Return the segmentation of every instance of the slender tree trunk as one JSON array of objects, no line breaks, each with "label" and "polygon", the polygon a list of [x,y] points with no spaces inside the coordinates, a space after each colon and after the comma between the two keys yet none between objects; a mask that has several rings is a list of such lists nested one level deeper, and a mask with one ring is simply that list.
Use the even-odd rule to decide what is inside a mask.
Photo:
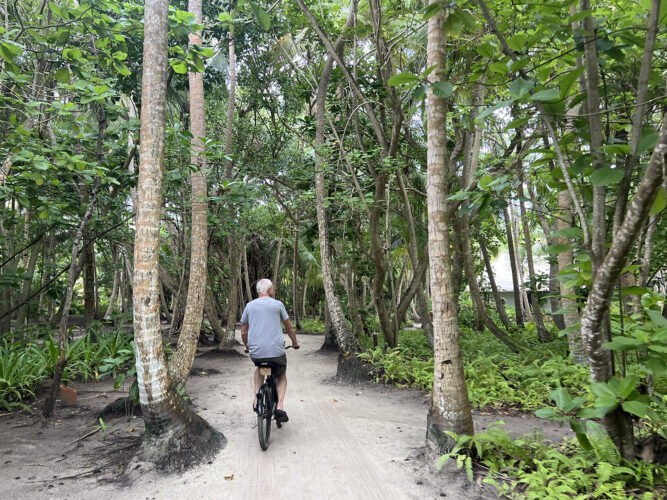
[{"label": "slender tree trunk", "polygon": [[484,262],[492,293],[493,298],[501,321],[506,329],[511,329],[511,324],[507,314],[506,309],[497,287],[490,259],[483,235],[479,234],[478,241]]},{"label": "slender tree trunk", "polygon": [[[533,304],[533,315],[537,329],[538,337],[542,342],[552,341],[550,332],[546,329],[541,308],[539,304],[539,298],[538,294],[535,270],[532,251],[532,240],[530,234],[529,222],[526,213],[525,203],[520,198],[520,210],[522,221],[525,250],[526,250],[526,258],[528,265],[529,279]],[[526,197],[523,185],[523,175],[520,171],[520,180],[521,184],[520,189],[522,198]]]},{"label": "slender tree trunk", "polygon": [[[208,235],[207,222],[207,190],[205,148],[203,139],[206,135],[204,97],[203,73],[190,71],[188,75],[190,96],[190,131],[192,135],[191,144],[191,164],[198,168],[191,172],[191,202],[192,221],[190,255],[190,270],[187,296],[182,328],[177,348],[169,363],[169,369],[172,382],[179,387],[184,385],[192,366],[201,329],[206,292]],[[189,10],[194,16],[196,23],[202,24],[202,0],[189,0]],[[189,46],[202,46],[201,31],[189,35]]]},{"label": "slender tree trunk", "polygon": [[[451,439],[444,433],[448,430],[460,434],[473,435],[473,424],[470,404],[464,376],[457,317],[457,291],[452,289],[448,203],[446,173],[448,169],[446,120],[446,100],[435,95],[430,85],[427,96],[427,164],[428,243],[433,315],[434,343],[434,379],[431,404],[427,419],[427,440],[440,448],[451,446]],[[444,70],[446,59],[446,34],[444,29],[445,11],[441,9],[428,19],[427,67],[438,67]],[[431,82],[440,80],[443,76],[438,72],[433,72],[428,77]],[[429,5],[437,4],[437,0],[429,0]]]},{"label": "slender tree trunk", "polygon": [[[642,287],[646,287],[648,283],[651,262],[650,262],[654,237],[657,228],[658,220],[658,215],[652,215],[649,220],[643,247],[644,249],[639,276],[638,286]],[[641,301],[638,300],[633,303],[633,314],[641,314]]]},{"label": "slender tree trunk", "polygon": [[[86,330],[95,319],[95,281],[94,248],[94,243],[90,241],[90,244],[85,245],[82,250],[84,294],[84,326]],[[90,238],[89,231],[84,231],[83,241],[87,243]]]},{"label": "slender tree trunk", "polygon": [[167,0],[152,0],[146,3],[144,14],[144,71],[142,80],[141,145],[137,199],[134,265],[134,333],[137,377],[142,414],[146,426],[142,451],[143,457],[166,469],[182,469],[210,459],[223,445],[224,437],[200,418],[178,393],[169,376],[162,341],[159,311],[158,268],[162,181],[164,158],[166,101],[168,6]]},{"label": "slender tree trunk", "polygon": [[232,234],[228,239],[229,249],[229,269],[228,302],[227,312],[226,331],[224,342],[217,347],[221,349],[231,348],[234,344],[235,340],[235,334],[239,302],[239,289],[240,253],[238,244]]},{"label": "slender tree trunk", "polygon": [[108,319],[112,316],[117,296],[118,291],[119,279],[119,271],[117,267],[117,251],[115,245],[112,245],[112,258],[114,265],[114,271],[112,289],[112,293],[110,297],[107,309],[104,315],[104,319]]},{"label": "slender tree trunk", "polygon": [[252,293],[249,275],[247,256],[247,249],[245,243],[245,238],[243,241],[242,250],[244,277],[246,294],[247,298],[247,302],[252,301]]},{"label": "slender tree trunk", "polygon": [[[566,329],[569,329],[567,336],[572,359],[576,364],[588,364],[588,359],[581,342],[581,338],[580,331],[576,327],[580,320],[574,288],[566,288],[565,283],[561,281],[560,286],[561,302],[564,310],[563,317]],[[559,207],[559,214],[557,218],[557,230],[560,231],[571,227],[570,221],[572,220],[571,201],[569,191],[564,190],[559,193],[558,201]],[[573,262],[573,253],[571,248],[558,254],[559,270],[563,273]],[[560,237],[558,243],[570,245],[570,241],[566,238]]]},{"label": "slender tree trunk", "polygon": [[17,313],[16,329],[22,329],[25,325],[26,320],[29,309],[28,299],[30,295],[33,279],[36,268],[37,262],[40,252],[40,247],[39,243],[34,243],[32,247],[26,269],[27,277],[24,279],[21,292],[19,299],[19,304],[23,304],[19,309]]},{"label": "slender tree trunk", "polygon": [[218,316],[217,308],[214,296],[209,286],[207,287],[205,301],[205,312],[214,334],[215,341],[218,345],[223,342],[226,337],[225,331],[220,322]]},{"label": "slender tree trunk", "polygon": [[[324,167],[327,156],[324,136],[325,132],[325,102],[328,85],[331,75],[334,59],[331,53],[325,63],[318,86],[316,99],[315,172],[315,189],[320,251],[321,270],[327,306],[339,348],[344,352],[356,351],[359,347],[356,338],[347,323],[335,289],[335,285],[332,273],[328,224],[325,205],[326,190],[326,181],[324,173]],[[356,5],[353,0],[344,30],[352,25],[356,12]],[[343,46],[344,40],[341,35],[334,45],[334,52],[339,51]],[[300,3],[303,11],[306,7]]]},{"label": "slender tree trunk", "polygon": [[[590,361],[591,382],[607,382],[612,375],[612,353],[602,345],[605,340],[602,331],[603,318],[609,313],[610,300],[619,276],[642,224],[646,218],[659,189],[666,189],[664,167],[667,160],[667,113],[663,118],[661,132],[645,173],[635,195],[631,201],[622,225],[614,235],[610,249],[593,280],[593,284],[582,316],[581,327],[582,340]],[[632,421],[630,415],[619,407],[604,418],[603,424],[620,451],[622,456],[628,459],[634,458],[634,445]]]},{"label": "slender tree trunk", "polygon": [[345,274],[345,282],[348,299],[348,313],[350,317],[354,332],[354,333],[357,338],[364,334],[363,325],[359,311],[358,299],[353,270],[351,264],[348,263]]},{"label": "slender tree trunk", "polygon": [[100,184],[100,178],[96,177],[87,209],[81,221],[72,246],[71,256],[71,260],[65,297],[62,307],[63,312],[60,319],[59,334],[59,353],[54,370],[53,382],[42,407],[42,416],[47,419],[52,415],[63,372],[67,361],[66,357],[67,339],[67,326],[69,311],[72,301],[74,285],[77,277],[77,263],[80,250],[79,246],[82,240],[88,222],[92,215],[95,204],[97,200],[97,194]]},{"label": "slender tree trunk", "polygon": [[279,286],[278,282],[280,262],[281,255],[282,241],[283,237],[279,237],[277,241],[277,245],[275,258],[275,262],[273,268],[273,274],[272,281],[277,292]]},{"label": "slender tree trunk", "polygon": [[[301,330],[300,316],[299,313],[297,288],[298,274],[298,252],[299,236],[298,217],[297,219],[294,234],[293,254],[292,277],[292,314],[295,321],[295,326],[297,331]],[[249,300],[251,300],[249,295]]]},{"label": "slender tree trunk", "polygon": [[508,247],[511,272],[512,276],[513,290],[515,309],[515,316],[517,325],[520,329],[524,327],[519,284],[519,278],[515,253],[514,239],[513,239],[508,207],[505,207],[504,212],[505,229]]}]

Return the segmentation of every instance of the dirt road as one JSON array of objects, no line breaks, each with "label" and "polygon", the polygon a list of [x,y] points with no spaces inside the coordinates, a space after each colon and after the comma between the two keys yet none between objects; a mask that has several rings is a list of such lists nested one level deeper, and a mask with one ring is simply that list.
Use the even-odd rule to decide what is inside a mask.
[{"label": "dirt road", "polygon": [[[0,451],[4,464],[0,469],[0,498],[20,499],[24,498],[237,499],[423,499],[441,498],[460,499],[493,498],[492,493],[469,483],[456,471],[434,472],[431,461],[425,462],[419,451],[424,442],[427,399],[422,392],[372,384],[354,385],[334,382],[337,354],[319,352],[322,336],[300,336],[302,347],[299,351],[288,350],[288,390],[285,404],[290,420],[282,429],[273,428],[270,448],[264,452],[259,448],[255,415],[252,411],[252,363],[239,346],[237,355],[220,357],[208,352],[197,357],[187,388],[196,410],[227,437],[227,445],[213,461],[180,475],[160,476],[154,473],[133,473],[133,482],[123,485],[98,480],[104,475],[103,454],[111,445],[136,434],[143,427],[141,419],[122,417],[105,421],[107,429],[72,446],[72,441],[90,432],[96,422],[95,413],[118,396],[108,382],[80,385],[80,406],[73,408],[61,408],[48,429],[42,429],[31,416],[14,415],[0,420]],[[509,426],[527,432],[541,421],[506,416]],[[499,417],[478,415],[475,422],[478,430]],[[551,429],[546,436],[559,440],[559,429]]]}]

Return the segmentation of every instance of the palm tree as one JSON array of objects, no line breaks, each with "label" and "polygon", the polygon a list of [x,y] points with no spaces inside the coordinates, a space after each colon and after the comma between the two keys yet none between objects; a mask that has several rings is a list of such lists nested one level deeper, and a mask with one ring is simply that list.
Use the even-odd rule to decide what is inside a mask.
[{"label": "palm tree", "polygon": [[224,436],[195,414],[179,394],[169,376],[163,348],[159,314],[159,241],[165,137],[167,49],[168,15],[168,0],[147,0],[145,4],[145,18],[140,141],[142,145],[140,157],[137,195],[133,293],[136,367],[140,401],[146,429],[142,450],[143,458],[154,462],[160,467],[170,470],[182,469],[208,459],[224,445]]},{"label": "palm tree", "polygon": [[[180,387],[184,384],[191,369],[201,328],[206,291],[207,269],[207,183],[205,169],[204,144],[202,139],[206,134],[205,123],[203,72],[189,71],[190,108],[190,122],[192,158],[190,162],[198,167],[191,174],[192,228],[190,272],[186,306],[181,333],[179,337],[177,351],[170,361],[169,368],[173,383]],[[196,24],[202,24],[202,0],[189,0],[189,11],[194,14]],[[201,33],[190,33],[189,45],[201,45]]]},{"label": "palm tree", "polygon": [[[428,128],[427,143],[428,150],[427,159],[427,190],[430,274],[431,283],[434,339],[434,379],[431,405],[427,420],[427,440],[440,448],[448,447],[449,439],[444,432],[448,430],[460,434],[473,434],[473,422],[464,375],[457,319],[457,297],[452,285],[448,207],[446,178],[448,168],[446,122],[446,103],[444,99],[435,95],[431,86],[427,96],[427,124]],[[444,69],[446,50],[446,35],[444,30],[445,12],[441,9],[428,20],[427,67],[439,67],[429,76],[431,85],[441,79],[440,71]],[[428,4],[437,4],[439,0],[430,0]]]}]

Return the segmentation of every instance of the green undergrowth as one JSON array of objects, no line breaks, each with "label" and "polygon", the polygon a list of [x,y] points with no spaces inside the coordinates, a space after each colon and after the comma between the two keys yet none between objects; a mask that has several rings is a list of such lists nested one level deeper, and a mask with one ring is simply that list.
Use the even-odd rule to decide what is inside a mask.
[{"label": "green undergrowth", "polygon": [[300,319],[300,323],[301,329],[298,333],[305,334],[320,334],[324,333],[325,328],[325,324],[323,321],[313,318],[304,318]]},{"label": "green undergrowth", "polygon": [[[53,376],[59,350],[57,342],[49,331],[36,330],[11,342],[7,339],[0,340],[0,407],[10,411],[17,409],[31,410],[25,402],[34,397],[42,381]],[[90,333],[67,343],[67,362],[62,377],[64,383],[77,379],[86,382],[107,376],[113,376],[116,388],[123,384],[128,369],[133,370],[134,353],[131,336],[119,330],[111,332],[98,333],[96,342],[92,342]]]},{"label": "green undergrowth", "polygon": [[527,435],[517,439],[509,435],[502,427],[502,422],[495,422],[483,433],[472,436],[459,436],[450,432],[446,433],[456,442],[451,452],[441,457],[441,464],[448,460],[455,460],[460,469],[464,469],[470,481],[475,481],[477,476],[485,483],[493,485],[502,496],[512,499],[634,499],[651,499],[664,498],[666,477],[665,467],[657,464],[643,462],[639,460],[629,461],[622,459],[613,443],[599,425],[590,426],[590,441],[593,445],[590,450],[583,450],[575,440],[566,440],[558,446],[543,442],[541,435]]},{"label": "green undergrowth", "polygon": [[[534,332],[525,330],[514,335],[528,348],[515,354],[488,332],[478,333],[463,326],[461,339],[465,376],[471,402],[477,408],[511,409],[533,411],[550,402],[549,395],[556,387],[564,387],[574,396],[591,397],[587,387],[591,384],[587,368],[574,364],[568,359],[567,340],[559,339],[546,344],[538,342]],[[400,386],[411,386],[430,391],[433,380],[433,354],[421,329],[402,330],[399,335],[399,347],[385,351],[382,339],[376,349],[372,349],[371,338],[363,338],[361,342],[365,350],[358,357],[369,362],[375,367],[374,376],[378,382],[393,383]]]}]

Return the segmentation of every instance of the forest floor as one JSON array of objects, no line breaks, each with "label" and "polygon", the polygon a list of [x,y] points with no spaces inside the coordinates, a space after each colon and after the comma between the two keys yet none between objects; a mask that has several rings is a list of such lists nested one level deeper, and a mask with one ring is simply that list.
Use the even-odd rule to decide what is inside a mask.
[{"label": "forest floor", "polygon": [[[353,385],[336,381],[337,353],[319,351],[323,339],[322,335],[301,335],[302,349],[288,352],[288,389],[285,407],[291,420],[280,429],[273,427],[270,448],[264,452],[259,448],[255,415],[252,411],[252,363],[239,345],[233,355],[199,350],[186,390],[196,410],[228,439],[225,447],[213,461],[181,474],[167,476],[135,469],[124,476],[117,475],[117,457],[130,454],[144,426],[140,417],[104,418],[104,428],[83,440],[75,441],[97,428],[99,411],[123,394],[113,390],[111,381],[70,385],[78,390],[78,405],[66,407],[57,402],[56,415],[44,428],[37,417],[18,413],[0,415],[0,498],[16,500],[27,498],[105,498],[158,499],[164,498],[293,499],[332,498],[349,499],[423,499],[442,498],[459,499],[496,498],[492,488],[481,484],[481,478],[471,484],[452,462],[438,472],[434,458],[423,449],[428,398],[422,391],[368,383]],[[503,420],[508,431],[519,436],[541,428],[547,440],[559,442],[570,430],[524,414],[501,415],[496,412],[475,412],[475,430],[482,430],[492,422]]]}]

